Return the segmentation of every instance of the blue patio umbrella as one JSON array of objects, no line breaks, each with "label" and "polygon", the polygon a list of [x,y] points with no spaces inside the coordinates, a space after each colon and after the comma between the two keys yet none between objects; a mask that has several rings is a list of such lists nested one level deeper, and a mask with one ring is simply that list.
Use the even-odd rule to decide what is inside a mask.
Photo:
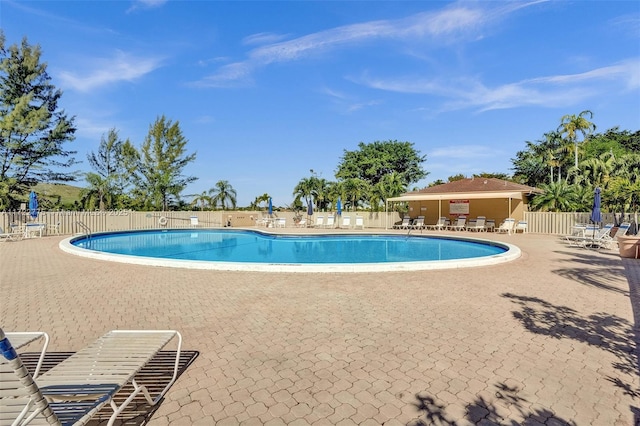
[{"label": "blue patio umbrella", "polygon": [[33,219],[37,218],[38,214],[38,203],[37,196],[34,190],[30,192],[29,201],[29,205],[30,215]]},{"label": "blue patio umbrella", "polygon": [[272,199],[273,198],[269,197],[268,202],[268,213],[270,217],[273,213],[273,210]]},{"label": "blue patio umbrella", "polygon": [[313,214],[313,206],[312,202],[309,201],[308,203],[307,214],[308,216],[312,216]]},{"label": "blue patio umbrella", "polygon": [[337,215],[340,216],[341,216],[342,212],[342,207],[341,198],[339,197],[337,201],[337,205],[336,210],[337,208]]},{"label": "blue patio umbrella", "polygon": [[[594,192],[594,199],[590,219],[594,224],[602,222],[601,213],[601,190],[598,186]],[[595,228],[594,233],[595,235]]]}]

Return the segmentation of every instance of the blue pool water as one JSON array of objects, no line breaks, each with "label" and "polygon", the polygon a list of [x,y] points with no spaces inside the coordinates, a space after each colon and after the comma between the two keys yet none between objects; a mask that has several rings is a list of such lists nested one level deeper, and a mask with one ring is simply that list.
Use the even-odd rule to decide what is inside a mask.
[{"label": "blue pool water", "polygon": [[164,259],[218,262],[285,264],[364,264],[398,262],[436,261],[488,257],[505,253],[509,247],[485,241],[416,236],[394,235],[346,234],[336,235],[276,235],[247,230],[154,230],[152,231],[122,232],[93,235],[90,239],[82,238],[71,239],[71,244],[77,247],[99,252]]}]

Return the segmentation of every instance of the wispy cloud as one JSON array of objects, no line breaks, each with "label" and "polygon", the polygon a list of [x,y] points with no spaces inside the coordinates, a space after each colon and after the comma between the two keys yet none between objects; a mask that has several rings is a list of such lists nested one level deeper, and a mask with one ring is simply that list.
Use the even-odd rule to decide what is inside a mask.
[{"label": "wispy cloud", "polygon": [[[249,51],[245,60],[229,64],[220,68],[218,72],[195,83],[200,86],[223,87],[231,84],[236,85],[242,80],[250,78],[253,71],[271,64],[298,60],[311,55],[315,55],[335,49],[352,46],[376,40],[394,40],[414,43],[417,40],[430,40],[445,43],[451,43],[464,39],[477,39],[479,29],[513,11],[539,2],[534,2],[511,4],[506,7],[497,8],[485,7],[485,3],[458,3],[436,12],[428,12],[416,14],[403,19],[393,20],[380,20],[342,26],[310,34],[290,40],[266,44]],[[265,35],[259,34],[244,40],[260,42],[268,41]]]},{"label": "wispy cloud", "polygon": [[441,148],[437,148],[427,154],[429,158],[454,158],[459,159],[485,157],[492,157],[496,155],[495,148],[479,145],[456,145]]},{"label": "wispy cloud", "polygon": [[151,9],[160,7],[169,1],[167,0],[134,0],[131,6],[127,10],[127,14],[137,10],[144,9]]},{"label": "wispy cloud", "polygon": [[489,87],[476,78],[465,78],[447,79],[439,78],[419,80],[411,76],[392,79],[374,78],[366,75],[355,81],[371,88],[394,92],[421,94],[441,97],[445,102],[442,110],[450,111],[471,108],[482,111],[511,108],[534,105],[541,106],[549,105],[560,106],[570,106],[596,96],[601,96],[611,90],[619,92],[637,90],[640,86],[640,58],[635,58],[609,66],[589,70],[582,73],[558,75],[529,79],[493,87]]},{"label": "wispy cloud", "polygon": [[109,58],[86,59],[80,60],[77,62],[85,64],[86,71],[83,73],[77,73],[69,71],[60,71],[57,76],[61,81],[63,87],[82,92],[86,92],[94,89],[124,81],[133,81],[153,71],[161,66],[161,59],[150,57],[138,57],[119,51],[113,57]]}]

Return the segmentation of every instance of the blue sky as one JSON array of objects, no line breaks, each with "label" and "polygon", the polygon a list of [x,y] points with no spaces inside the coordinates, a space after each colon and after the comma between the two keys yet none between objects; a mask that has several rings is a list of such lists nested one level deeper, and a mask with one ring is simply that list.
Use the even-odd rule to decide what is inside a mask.
[{"label": "blue sky", "polygon": [[358,143],[389,140],[410,141],[426,157],[427,178],[414,186],[419,186],[460,173],[509,172],[516,152],[558,126],[562,116],[591,109],[598,132],[617,126],[634,132],[640,128],[640,4],[636,1],[534,1],[530,2],[358,1],[5,1],[0,1],[0,23],[9,44],[18,43],[25,35],[31,44],[40,44],[53,84],[64,91],[60,106],[76,118],[77,138],[69,147],[77,150],[81,171],[88,171],[87,153],[97,150],[101,137],[112,127],[139,147],[155,119],[162,115],[179,124],[197,158],[184,172],[199,178],[183,194],[197,194],[212,188],[218,180],[228,180],[238,193],[238,205],[246,205],[263,193],[271,194],[275,205],[290,205],[294,186],[312,170],[330,181],[345,150],[356,150]]}]

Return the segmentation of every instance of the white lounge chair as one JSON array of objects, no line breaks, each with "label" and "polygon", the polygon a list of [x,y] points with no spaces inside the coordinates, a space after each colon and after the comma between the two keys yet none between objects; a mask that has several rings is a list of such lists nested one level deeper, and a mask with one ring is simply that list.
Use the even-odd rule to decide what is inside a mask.
[{"label": "white lounge chair", "polygon": [[276,218],[275,221],[275,227],[280,228],[285,228],[286,226],[286,218]]},{"label": "white lounge chair", "polygon": [[424,229],[425,226],[424,221],[424,216],[418,216],[415,220],[411,226],[411,229]]},{"label": "white lounge chair", "polygon": [[5,232],[1,226],[0,229],[0,241],[14,241],[22,239],[24,236],[24,231],[16,231],[12,230],[9,232]]},{"label": "white lounge chair", "polygon": [[307,226],[307,220],[306,218],[302,218],[294,225],[299,228],[303,228]]},{"label": "white lounge chair", "polygon": [[513,229],[514,233],[523,232],[521,233],[526,233],[527,231],[528,226],[528,222],[524,220],[519,220],[515,225]]},{"label": "white lounge chair", "polygon": [[364,220],[362,216],[356,216],[354,228],[357,228],[364,229]]},{"label": "white lounge chair", "polygon": [[341,227],[344,228],[350,228],[351,226],[350,220],[350,216],[343,216],[342,221]]},{"label": "white lounge chair", "polygon": [[482,216],[479,216],[475,221],[474,223],[466,227],[467,230],[477,232],[481,232],[486,231],[485,226],[486,217]]},{"label": "white lounge chair", "polygon": [[608,223],[603,228],[585,231],[584,235],[572,236],[574,235],[565,236],[565,241],[571,246],[587,248],[598,248],[604,245],[608,245],[607,241],[613,241],[610,235],[610,233],[614,225],[613,223]]},{"label": "white lounge chair", "polygon": [[323,227],[324,225],[324,216],[318,216],[316,217],[315,226],[318,227]]},{"label": "white lounge chair", "polygon": [[446,225],[446,217],[440,217],[436,223],[432,225],[427,225],[426,228],[429,229],[435,230],[439,230],[443,229]]},{"label": "white lounge chair", "polygon": [[325,225],[326,228],[334,228],[335,224],[335,216],[331,215],[330,215],[328,216],[327,217],[327,221]]},{"label": "white lounge chair", "polygon": [[411,219],[409,216],[405,216],[404,218],[403,216],[402,222],[393,226],[394,229],[408,229],[411,225]]},{"label": "white lounge chair", "polygon": [[[34,380],[4,332],[0,328],[0,343],[3,348],[0,358],[0,366],[2,373],[2,389],[0,395],[0,424],[25,425],[33,421],[37,424],[71,425],[84,424],[108,403],[114,411],[107,424],[111,426],[116,419],[138,394],[142,393],[150,405],[156,405],[175,381],[178,371],[182,339],[179,332],[172,330],[126,330],[109,332],[84,349],[77,352]],[[146,387],[137,383],[135,376],[158,352],[174,339],[177,339],[176,358],[172,378],[154,399]],[[134,388],[120,406],[111,398],[129,382]]]},{"label": "white lounge chair", "polygon": [[512,231],[515,223],[515,219],[511,218],[507,218],[496,228],[495,228],[494,232],[499,233],[504,233],[511,234]]},{"label": "white lounge chair", "polygon": [[466,221],[466,217],[464,216],[460,216],[459,218],[458,216],[456,223],[447,227],[449,228],[447,229],[457,231],[461,231],[465,229]]}]

